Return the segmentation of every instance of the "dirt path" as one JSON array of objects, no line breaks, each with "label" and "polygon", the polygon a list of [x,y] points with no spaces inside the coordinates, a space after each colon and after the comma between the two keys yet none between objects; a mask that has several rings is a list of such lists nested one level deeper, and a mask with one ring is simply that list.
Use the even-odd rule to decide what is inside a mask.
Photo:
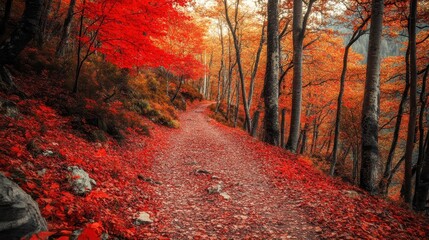
[{"label": "dirt path", "polygon": [[[243,144],[239,136],[215,125],[209,117],[205,115],[204,111],[208,104],[203,104],[181,115],[181,129],[170,136],[167,148],[161,151],[154,164],[154,172],[163,184],[155,189],[162,204],[156,216],[155,224],[159,235],[175,239],[199,238],[228,239],[316,239],[317,235],[314,229],[305,221],[304,213],[298,208],[298,203],[288,200],[288,193],[284,192],[273,186],[251,147]],[[219,193],[208,194],[207,187],[222,185],[222,192],[230,196],[223,197]],[[195,170],[207,170],[211,174],[194,174]]]}]

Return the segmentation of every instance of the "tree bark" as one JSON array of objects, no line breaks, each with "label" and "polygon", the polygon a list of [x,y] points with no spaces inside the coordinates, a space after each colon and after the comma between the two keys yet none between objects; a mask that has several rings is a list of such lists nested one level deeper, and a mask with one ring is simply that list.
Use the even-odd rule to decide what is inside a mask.
[{"label": "tree bark", "polygon": [[[428,197],[429,187],[429,146],[428,141],[426,141],[426,147],[424,160],[423,165],[421,171],[421,175],[419,180],[419,184],[417,185],[415,197],[415,209],[418,211],[423,211],[426,209],[426,205]],[[429,131],[427,131],[427,140],[429,139]]]},{"label": "tree bark", "polygon": [[425,141],[424,124],[423,126],[425,112],[427,103],[427,98],[425,90],[426,88],[426,83],[429,70],[429,64],[426,68],[423,78],[422,85],[422,89],[420,95],[420,104],[421,102],[419,117],[419,152],[417,166],[415,188],[415,193],[413,201],[415,206],[418,198],[418,192],[420,188],[421,180],[422,175],[423,173],[422,169],[424,164],[425,150]]},{"label": "tree bark", "polygon": [[16,58],[19,53],[25,48],[27,44],[31,41],[38,30],[38,23],[41,11],[42,5],[42,0],[25,0],[25,9],[20,23],[10,37],[0,45],[0,65],[8,64],[13,62]]},{"label": "tree bark", "polygon": [[382,36],[383,20],[384,0],[372,0],[372,7],[370,33],[369,39],[368,54],[364,99],[361,124],[362,128],[362,153],[360,186],[374,195],[377,191],[377,186],[376,182],[378,173],[377,169],[379,161],[378,134],[379,109],[380,81],[381,44]]},{"label": "tree bark", "polygon": [[410,72],[409,57],[410,47],[408,43],[405,59],[406,68],[405,83],[405,87],[402,94],[401,101],[399,105],[398,112],[397,116],[391,145],[386,163],[384,172],[382,180],[380,181],[379,188],[380,194],[387,196],[388,194],[388,186],[387,182],[392,173],[392,164],[397,144],[399,138],[399,134],[401,126],[403,114],[408,95],[409,87],[410,89],[409,70]]},{"label": "tree bark", "polygon": [[412,200],[412,183],[413,153],[415,141],[415,134],[417,111],[417,72],[416,49],[416,22],[417,4],[417,0],[410,0],[410,18],[409,31],[410,53],[410,113],[408,125],[408,130],[406,147],[405,154],[405,165],[404,188],[404,201],[411,206]]},{"label": "tree bark", "polygon": [[59,57],[64,55],[64,51],[68,41],[69,40],[71,25],[74,13],[75,3],[76,5],[76,0],[70,0],[70,2],[66,18],[65,19],[63,27],[62,32],[61,38],[58,44],[56,51],[56,56]]},{"label": "tree bark", "polygon": [[41,0],[43,1],[43,5],[41,15],[39,21],[39,30],[36,35],[36,41],[39,48],[42,48],[45,42],[46,37],[45,35],[48,23],[48,19],[51,8],[52,2],[52,0]]},{"label": "tree bark", "polygon": [[235,19],[235,26],[233,26],[229,16],[228,5],[227,0],[224,0],[225,14],[228,25],[233,38],[234,48],[235,46],[236,57],[236,61],[237,63],[239,76],[241,83],[242,100],[245,112],[245,119],[247,127],[247,131],[250,133],[251,128],[251,124],[250,113],[247,100],[246,93],[244,78],[244,77],[241,60],[241,50],[238,37],[237,35],[238,15],[239,0],[237,0],[235,8],[234,21]]},{"label": "tree bark", "polygon": [[278,46],[279,42],[278,29],[278,0],[268,0],[268,5],[267,9],[268,13],[267,44],[267,56],[266,75],[264,83],[264,101],[265,105],[264,128],[264,141],[275,146],[279,144],[279,134],[278,111],[278,89],[279,67],[279,55]]},{"label": "tree bark", "polygon": [[248,103],[249,109],[251,108],[254,90],[254,86],[256,78],[257,72],[259,66],[260,58],[265,41],[265,25],[263,22],[263,26],[261,32],[260,40],[257,52],[255,58],[255,62],[253,66],[253,70],[252,71],[250,84],[249,93]]},{"label": "tree bark", "polygon": [[303,42],[307,23],[313,4],[316,0],[310,0],[308,4],[306,13],[303,19],[303,15],[302,6],[303,8],[302,0],[294,0],[293,9],[293,78],[292,105],[291,115],[291,119],[289,136],[287,146],[287,148],[293,152],[296,152],[298,146],[298,142],[300,135],[301,116],[302,102],[302,84]]},{"label": "tree bark", "polygon": [[283,148],[285,147],[285,126],[286,118],[285,120],[286,116],[286,109],[284,109],[286,108],[282,109],[281,122],[281,133],[280,137],[281,135],[280,147]]},{"label": "tree bark", "polygon": [[330,176],[334,176],[335,171],[335,167],[337,160],[337,154],[339,141],[340,129],[342,106],[344,91],[346,75],[347,71],[348,57],[350,47],[366,32],[361,30],[369,19],[368,17],[359,27],[357,30],[355,30],[351,38],[345,48],[345,51],[343,57],[343,65],[340,80],[340,89],[337,102],[337,107],[335,124],[334,137],[334,143],[332,155],[332,160],[330,170]]},{"label": "tree bark", "polygon": [[177,98],[178,94],[180,91],[181,87],[183,83],[184,82],[182,77],[180,77],[179,81],[179,85],[178,85],[174,95],[173,96],[170,101],[172,102],[170,103],[174,103],[175,99]]},{"label": "tree bark", "polygon": [[10,18],[12,5],[13,1],[14,0],[7,0],[5,4],[5,8],[3,17],[2,22],[0,28],[0,35],[3,35],[6,29],[7,24]]}]

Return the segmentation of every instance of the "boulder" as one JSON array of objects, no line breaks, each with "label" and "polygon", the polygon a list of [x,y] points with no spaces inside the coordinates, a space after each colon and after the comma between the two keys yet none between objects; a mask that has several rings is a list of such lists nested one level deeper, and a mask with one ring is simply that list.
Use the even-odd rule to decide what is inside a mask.
[{"label": "boulder", "polygon": [[90,178],[88,173],[86,172],[82,169],[76,166],[70,166],[72,167],[68,167],[68,169],[71,173],[69,178],[69,182],[72,188],[75,195],[84,195],[90,192],[95,184],[96,186],[96,182],[95,180]]},{"label": "boulder", "polygon": [[149,224],[154,222],[153,221],[150,217],[150,215],[146,212],[139,212],[135,221],[135,225]]},{"label": "boulder", "polygon": [[220,197],[221,196],[226,200],[230,200],[231,198],[229,194],[225,192],[221,192],[223,193],[220,193]]},{"label": "boulder", "polygon": [[17,106],[16,103],[13,102],[5,99],[0,98],[0,114],[1,114],[8,117],[15,118],[19,116],[19,111]]},{"label": "boulder", "polygon": [[26,238],[40,231],[47,231],[47,224],[45,220],[41,215],[38,205],[35,201],[16,184],[5,177],[4,175],[0,174],[0,239],[19,239]]},{"label": "boulder", "polygon": [[349,197],[355,199],[360,197],[360,194],[358,192],[351,190],[344,190],[343,193]]},{"label": "boulder", "polygon": [[221,181],[220,183],[219,183],[208,188],[207,189],[208,193],[211,194],[221,193],[223,188],[223,185]]}]

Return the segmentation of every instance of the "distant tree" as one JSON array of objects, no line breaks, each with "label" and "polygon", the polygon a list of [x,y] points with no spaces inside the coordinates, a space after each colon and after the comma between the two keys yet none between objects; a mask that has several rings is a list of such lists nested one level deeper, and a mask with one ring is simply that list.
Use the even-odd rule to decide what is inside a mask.
[{"label": "distant tree", "polygon": [[245,119],[248,133],[251,131],[251,123],[250,112],[247,99],[245,87],[245,77],[243,71],[241,55],[241,48],[239,40],[238,31],[238,12],[240,1],[238,0],[235,3],[235,8],[232,20],[229,14],[229,8],[227,0],[223,0],[225,13],[225,17],[231,34],[232,35],[236,56],[237,65],[239,76],[243,101],[242,100],[245,113]]}]

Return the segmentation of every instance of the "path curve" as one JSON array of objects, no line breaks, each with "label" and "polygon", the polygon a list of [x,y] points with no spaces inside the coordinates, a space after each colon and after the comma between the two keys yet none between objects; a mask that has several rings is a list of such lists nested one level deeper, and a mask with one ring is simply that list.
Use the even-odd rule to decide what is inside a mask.
[{"label": "path curve", "polygon": [[[162,183],[155,191],[161,203],[160,209],[156,214],[156,226],[158,233],[162,236],[174,239],[303,239],[316,239],[317,235],[313,227],[305,221],[305,214],[298,207],[299,203],[295,203],[288,199],[287,193],[283,192],[274,186],[268,176],[263,170],[262,163],[256,156],[251,146],[246,146],[237,134],[228,131],[216,125],[203,111],[210,105],[206,102],[180,115],[181,129],[171,134],[166,148],[161,150],[155,160],[153,172]],[[217,193],[209,195],[207,187],[222,185],[222,192],[230,196],[229,201]],[[207,170],[211,174],[195,174],[195,170]]]}]

